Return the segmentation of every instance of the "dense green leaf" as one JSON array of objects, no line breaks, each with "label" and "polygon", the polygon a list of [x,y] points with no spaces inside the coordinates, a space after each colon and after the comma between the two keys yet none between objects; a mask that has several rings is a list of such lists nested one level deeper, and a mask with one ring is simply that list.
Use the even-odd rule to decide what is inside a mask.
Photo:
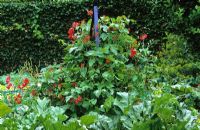
[{"label": "dense green leaf", "polygon": [[11,111],[12,113],[11,107],[10,109],[7,105],[0,101],[0,117],[6,116],[5,115],[10,113]]},{"label": "dense green leaf", "polygon": [[92,115],[85,115],[80,118],[82,124],[86,125],[87,126],[88,126],[96,122],[97,118],[96,116]]}]

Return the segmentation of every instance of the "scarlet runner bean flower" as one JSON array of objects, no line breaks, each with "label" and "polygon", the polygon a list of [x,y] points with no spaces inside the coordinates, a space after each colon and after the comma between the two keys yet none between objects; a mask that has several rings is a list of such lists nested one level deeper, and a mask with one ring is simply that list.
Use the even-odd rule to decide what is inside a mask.
[{"label": "scarlet runner bean flower", "polygon": [[21,104],[22,96],[20,94],[16,94],[18,95],[14,96],[15,103],[20,104]]},{"label": "scarlet runner bean flower", "polygon": [[21,89],[24,87],[22,85],[17,85],[19,86],[16,88]]},{"label": "scarlet runner bean flower", "polygon": [[70,35],[74,35],[74,28],[72,26],[68,31],[69,36]]},{"label": "scarlet runner bean flower", "polygon": [[22,81],[26,84],[29,84],[29,80],[30,79],[26,78]]},{"label": "scarlet runner bean flower", "polygon": [[93,15],[93,11],[91,10],[87,10],[87,15],[92,17]]},{"label": "scarlet runner bean flower", "polygon": [[80,96],[78,96],[76,100],[75,98],[75,101],[74,101],[76,105],[80,102],[82,101],[82,97]]},{"label": "scarlet runner bean flower", "polygon": [[26,87],[29,83],[29,79],[27,78],[26,77],[23,81],[22,88]]},{"label": "scarlet runner bean flower", "polygon": [[81,24],[78,22],[73,22],[72,27],[73,28],[75,28],[79,26]]},{"label": "scarlet runner bean flower", "polygon": [[142,41],[146,39],[148,36],[147,34],[143,34],[141,35],[140,35],[139,39]]},{"label": "scarlet runner bean flower", "polygon": [[5,87],[9,90],[13,85],[12,83],[8,83],[9,84]]},{"label": "scarlet runner bean flower", "polygon": [[84,37],[83,42],[84,43],[88,43],[86,42],[90,41],[90,36],[88,35]]},{"label": "scarlet runner bean flower", "polygon": [[9,76],[6,77],[6,82],[7,84],[10,83],[11,77]]},{"label": "scarlet runner bean flower", "polygon": [[132,48],[130,50],[130,58],[133,58],[136,54],[137,53],[136,49]]},{"label": "scarlet runner bean flower", "polygon": [[68,38],[73,41],[73,39],[74,41],[76,37],[74,35],[75,30],[74,29],[72,26],[68,31]]}]

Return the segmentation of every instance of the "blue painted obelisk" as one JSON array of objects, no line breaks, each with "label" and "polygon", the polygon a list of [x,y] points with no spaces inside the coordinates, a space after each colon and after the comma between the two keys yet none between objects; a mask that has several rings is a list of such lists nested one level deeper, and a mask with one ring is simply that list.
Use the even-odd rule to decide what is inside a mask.
[{"label": "blue painted obelisk", "polygon": [[94,23],[94,34],[96,45],[97,46],[99,46],[100,42],[99,34],[98,21],[99,17],[98,19],[98,0],[94,0],[94,4],[93,11],[94,15],[93,13]]}]

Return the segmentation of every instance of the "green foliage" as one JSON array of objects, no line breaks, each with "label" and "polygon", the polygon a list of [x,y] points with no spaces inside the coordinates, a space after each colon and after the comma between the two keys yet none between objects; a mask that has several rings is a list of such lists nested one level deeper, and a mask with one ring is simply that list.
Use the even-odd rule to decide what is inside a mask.
[{"label": "green foliage", "polygon": [[[184,10],[170,0],[160,1],[144,1],[126,0],[118,2],[110,0],[106,10],[116,15],[119,13],[128,14],[142,20],[137,22],[143,26],[138,26],[135,21],[122,16],[116,18],[112,18],[105,16],[100,18],[99,25],[101,44],[97,48],[89,35],[91,20],[87,22],[83,21],[75,29],[76,40],[72,40],[72,43],[65,43],[66,38],[65,27],[69,28],[71,24],[70,17],[76,15],[75,20],[79,20],[85,13],[86,5],[78,3],[69,3],[65,5],[55,4],[48,4],[52,2],[32,4],[33,3],[20,4],[20,12],[26,12],[24,20],[21,14],[17,17],[19,12],[11,14],[10,9],[3,11],[4,19],[1,24],[0,29],[4,36],[6,32],[19,32],[28,33],[31,39],[35,39],[38,43],[42,42],[49,43],[49,40],[60,41],[64,46],[65,50],[64,63],[52,65],[42,69],[40,73],[34,72],[29,65],[21,69],[20,73],[14,74],[16,78],[11,78],[17,83],[21,82],[20,75],[24,72],[30,76],[30,88],[23,91],[22,104],[19,105],[10,103],[12,107],[13,111],[8,114],[4,115],[0,121],[0,128],[5,129],[47,129],[51,130],[55,129],[68,130],[102,129],[109,130],[125,129],[132,130],[158,130],[162,129],[177,130],[197,130],[200,128],[199,107],[200,96],[199,85],[200,81],[199,72],[200,68],[199,59],[196,59],[190,55],[188,47],[188,40],[179,35],[167,33],[165,39],[166,43],[159,55],[159,57],[153,56],[149,48],[155,45],[156,40],[142,40],[136,35],[148,30],[150,37],[160,37],[164,36],[166,31],[169,32],[173,29],[177,29],[177,24],[182,24]],[[198,6],[190,16],[191,20],[198,19]],[[138,33],[133,27],[130,32],[126,27],[130,25],[140,29]],[[66,16],[70,23],[59,24]],[[188,27],[192,26],[191,24],[185,29],[176,30],[175,33],[183,33]],[[0,80],[5,88],[5,75]],[[18,5],[12,4],[12,9],[18,9]],[[192,32],[198,33],[195,26]],[[140,13],[129,14],[131,11]],[[5,4],[1,7],[11,7]],[[23,43],[21,36],[18,40]],[[12,40],[7,39],[7,44]],[[15,18],[9,18],[12,14]],[[20,34],[16,33],[15,38]],[[134,36],[129,35],[129,33],[134,34]],[[116,8],[120,6],[124,8]],[[54,30],[57,26],[58,30]]]},{"label": "green foliage", "polygon": [[0,102],[0,117],[2,117],[11,112],[12,111],[11,108],[10,108],[5,104],[2,102]]},{"label": "green foliage", "polygon": [[[85,6],[78,2],[70,2],[66,4],[52,4],[48,3],[44,4],[40,3],[4,3],[0,5],[1,15],[2,19],[0,23],[0,36],[1,40],[0,51],[0,74],[6,72],[10,72],[17,69],[27,61],[32,61],[32,64],[41,67],[57,62],[61,62],[64,53],[63,48],[58,42],[59,39],[67,40],[66,32],[66,28],[70,28],[69,27],[73,21],[79,20],[86,17],[86,11]],[[76,7],[80,10],[77,12]]]},{"label": "green foliage", "polygon": [[87,126],[89,126],[94,123],[96,122],[97,118],[96,116],[92,115],[85,115],[80,118],[81,123]]},{"label": "green foliage", "polygon": [[[191,78],[192,76],[197,79],[198,76],[200,72],[200,67],[199,69],[200,64],[199,60],[192,56],[187,46],[188,46],[187,41],[181,36],[176,35],[172,34],[167,34],[166,40],[167,40],[165,49],[164,47],[163,50],[163,51],[159,53],[160,58],[159,61],[156,66],[158,71],[163,72],[161,73],[165,75],[164,76],[168,81],[169,79],[173,82],[171,83],[175,83],[180,80]],[[190,84],[195,84],[193,83],[192,83]]]},{"label": "green foliage", "polygon": [[[0,74],[6,72],[10,72],[17,69],[27,61],[31,59],[34,65],[42,67],[55,62],[60,63],[64,54],[62,46],[56,43],[68,40],[65,29],[70,27],[72,21],[79,21],[84,18],[86,18],[86,9],[91,8],[93,2],[89,0],[77,1],[55,0],[41,0],[35,1],[29,0],[6,3],[2,2],[0,6],[2,20],[0,23],[0,36],[1,40],[0,53]],[[136,19],[138,26],[132,25],[130,26],[131,30],[138,30],[137,34],[148,32],[149,36],[158,40],[152,47],[155,49],[159,49],[161,45],[162,37],[165,36],[165,32],[173,32],[177,34],[183,34],[189,40],[190,48],[198,52],[199,45],[198,41],[199,27],[199,4],[195,0],[190,3],[183,1],[179,2],[171,0],[158,0],[156,1],[152,0],[148,1],[142,0],[123,0],[117,1],[109,0],[106,5],[101,3],[100,4],[100,15],[107,15],[112,16],[125,15]],[[104,40],[106,35],[105,34],[101,36]]]},{"label": "green foliage", "polygon": [[[182,11],[181,18],[177,23],[177,33],[185,36],[185,38],[189,41],[188,44],[190,48],[193,52],[197,52],[199,54],[200,45],[199,42],[199,33],[200,26],[199,22],[200,18],[200,1],[198,0],[194,0],[190,1],[181,1],[179,2],[180,8]],[[185,28],[180,28],[183,27]]]},{"label": "green foliage", "polygon": [[[105,12],[111,15],[114,13],[116,16],[119,15],[124,14],[127,16],[129,16],[136,19],[140,26],[140,31],[144,32],[148,32],[151,38],[164,36],[165,32],[168,31],[174,27],[174,22],[176,21],[176,17],[173,16],[175,16],[174,11],[176,11],[176,8],[174,7],[178,6],[171,0],[156,0],[158,1],[151,0],[147,1],[143,0],[123,0],[117,1],[112,0],[108,1],[108,7],[106,11]],[[137,28],[133,27],[134,30],[137,30],[135,29]],[[122,9],[124,10],[119,10]],[[111,5],[111,9],[110,7]]]}]

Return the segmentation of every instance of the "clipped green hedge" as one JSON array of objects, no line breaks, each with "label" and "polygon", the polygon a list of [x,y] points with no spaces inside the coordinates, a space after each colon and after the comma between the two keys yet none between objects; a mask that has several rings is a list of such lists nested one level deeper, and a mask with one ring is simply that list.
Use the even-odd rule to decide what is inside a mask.
[{"label": "clipped green hedge", "polygon": [[86,7],[80,3],[76,2],[77,3],[72,2],[65,4],[43,4],[37,3],[39,4],[27,3],[17,3],[1,4],[0,7],[1,14],[0,29],[0,74],[14,70],[27,61],[31,60],[34,65],[38,65],[43,68],[46,65],[51,64],[55,62],[61,62],[64,53],[63,48],[58,42],[59,38],[67,40],[67,30],[71,25],[73,21],[79,20],[87,17],[86,14]]}]

